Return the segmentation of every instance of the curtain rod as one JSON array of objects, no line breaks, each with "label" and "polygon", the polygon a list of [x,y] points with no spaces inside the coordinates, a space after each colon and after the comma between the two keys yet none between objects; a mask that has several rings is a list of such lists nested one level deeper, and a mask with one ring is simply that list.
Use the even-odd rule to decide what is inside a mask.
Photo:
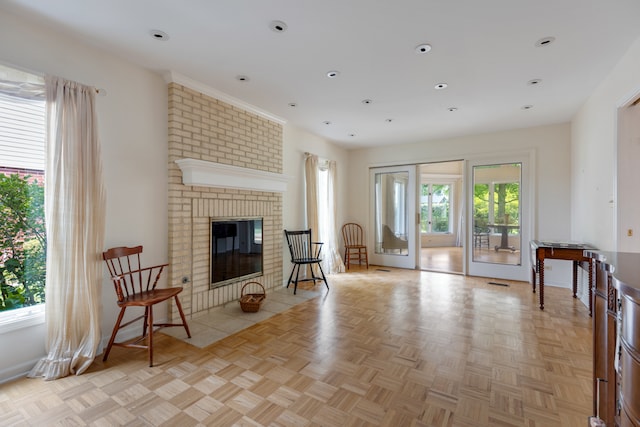
[{"label": "curtain rod", "polygon": [[[15,64],[3,61],[0,61],[0,65],[9,68],[34,75],[44,79],[47,74],[43,72],[33,70],[29,68],[23,66],[15,65]],[[107,94],[106,90],[101,88],[97,88],[93,86],[78,82],[80,84],[90,87],[94,89],[96,94],[100,96],[106,96]]]}]

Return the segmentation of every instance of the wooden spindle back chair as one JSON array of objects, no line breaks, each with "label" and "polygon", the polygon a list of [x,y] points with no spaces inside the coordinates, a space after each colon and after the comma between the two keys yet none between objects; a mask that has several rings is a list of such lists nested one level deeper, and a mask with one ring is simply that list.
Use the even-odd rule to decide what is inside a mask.
[{"label": "wooden spindle back chair", "polygon": [[345,265],[348,270],[352,260],[357,260],[360,265],[365,264],[368,270],[368,257],[367,248],[364,235],[364,231],[360,225],[355,223],[345,223],[342,228],[342,234],[345,246]]},{"label": "wooden spindle back chair", "polygon": [[[311,228],[307,230],[293,231],[284,230],[293,265],[289,279],[287,283],[287,289],[292,282],[294,283],[294,296],[297,291],[297,286],[299,281],[323,281],[328,291],[329,287],[324,273],[321,266],[322,258],[321,259],[322,242],[312,242]],[[301,265],[308,266],[311,273],[311,278],[299,279],[300,267]],[[318,268],[320,274],[318,277],[314,271],[314,265]],[[293,278],[295,272],[295,280]]]},{"label": "wooden spindle back chair", "polygon": [[[142,267],[140,257],[143,249],[142,245],[134,247],[116,247],[103,252],[103,258],[108,268],[114,287],[120,312],[113,329],[111,337],[102,360],[106,361],[113,345],[131,348],[148,348],[149,360],[149,366],[153,366],[153,336],[154,328],[180,326],[184,327],[188,337],[192,337],[179,300],[178,295],[183,289],[182,287],[156,288],[162,273],[167,264],[156,265],[151,267]],[[153,305],[163,302],[172,298],[176,299],[175,303],[183,323],[154,323],[153,316]],[[119,330],[142,319],[142,336],[123,342],[114,342]],[[123,324],[122,321],[127,307],[143,307],[145,313]],[[146,338],[147,344],[143,344]]]}]

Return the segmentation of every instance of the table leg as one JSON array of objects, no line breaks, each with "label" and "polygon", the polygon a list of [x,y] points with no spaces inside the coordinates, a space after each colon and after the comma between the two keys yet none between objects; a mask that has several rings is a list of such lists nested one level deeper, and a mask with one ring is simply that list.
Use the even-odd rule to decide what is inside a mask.
[{"label": "table leg", "polygon": [[573,280],[572,284],[573,288],[573,298],[577,298],[577,277],[578,265],[578,261],[573,260]]},{"label": "table leg", "polygon": [[592,316],[593,294],[593,272],[594,266],[590,261],[589,263],[588,285],[589,287],[589,314],[590,318]]},{"label": "table leg", "polygon": [[532,288],[534,294],[536,291],[536,272],[539,271],[539,259],[537,255],[536,253],[536,255],[535,264],[531,267],[533,268],[532,273]]},{"label": "table leg", "polygon": [[544,308],[544,259],[540,259],[539,262],[539,291],[540,309],[543,310]]},{"label": "table leg", "polygon": [[501,248],[508,248],[508,229],[505,227],[501,232]]}]

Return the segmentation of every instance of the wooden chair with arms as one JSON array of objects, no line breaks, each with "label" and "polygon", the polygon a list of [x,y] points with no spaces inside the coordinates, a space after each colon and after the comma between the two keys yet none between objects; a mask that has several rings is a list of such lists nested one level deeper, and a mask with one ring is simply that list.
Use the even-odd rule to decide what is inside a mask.
[{"label": "wooden chair with arms", "polygon": [[363,259],[368,270],[368,259],[367,248],[365,242],[363,229],[359,224],[353,223],[345,223],[342,228],[342,234],[345,246],[345,265],[348,270],[352,260],[357,260],[361,266],[363,263]]},{"label": "wooden chair with arms", "polygon": [[[329,291],[329,287],[327,281],[321,266],[321,251],[323,243],[319,242],[312,242],[311,233],[311,229],[298,231],[290,231],[284,230],[291,257],[291,262],[294,264],[287,284],[287,289],[292,282],[294,283],[294,296],[297,291],[297,286],[299,281],[323,281]],[[302,265],[309,266],[312,278],[299,279],[300,267]],[[316,264],[320,272],[320,276],[316,276],[313,267]],[[295,272],[295,281],[292,280]]]},{"label": "wooden chair with arms", "polygon": [[[103,258],[107,265],[115,290],[120,311],[109,342],[103,356],[103,361],[107,360],[112,346],[118,346],[132,348],[148,348],[149,360],[149,367],[153,366],[153,337],[154,327],[162,327],[183,326],[189,338],[191,338],[190,331],[184,315],[178,295],[183,289],[182,287],[161,288],[157,290],[156,286],[163,270],[168,264],[157,265],[150,267],[142,267],[140,261],[140,255],[143,249],[142,245],[134,247],[116,247],[103,252]],[[175,298],[175,302],[183,323],[172,324],[166,323],[154,324],[153,315],[153,305]],[[142,336],[123,342],[115,342],[117,331],[141,319],[143,320]],[[127,307],[144,307],[144,314],[123,324],[122,321]],[[147,338],[147,345],[142,344]]]}]

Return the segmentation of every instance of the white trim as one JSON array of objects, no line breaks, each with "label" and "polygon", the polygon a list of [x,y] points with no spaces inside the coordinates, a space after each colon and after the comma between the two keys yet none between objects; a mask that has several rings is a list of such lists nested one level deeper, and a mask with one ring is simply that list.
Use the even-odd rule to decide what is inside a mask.
[{"label": "white trim", "polygon": [[9,366],[5,369],[0,370],[0,385],[22,378],[25,378],[31,370],[41,358],[46,356],[46,352],[45,354],[44,351],[42,355],[30,360],[23,361],[20,363]]},{"label": "white trim", "polygon": [[32,306],[16,309],[0,313],[0,335],[6,333],[20,329],[45,323],[45,304],[39,304]]},{"label": "white trim", "polygon": [[253,113],[266,119],[283,125],[287,123],[286,119],[282,118],[253,105],[225,93],[188,77],[172,71],[166,71],[163,76],[166,82],[169,83],[174,82],[190,88],[204,94],[212,97],[249,112]]},{"label": "white trim", "polygon": [[288,183],[290,176],[263,171],[252,169],[239,167],[195,159],[186,158],[174,161],[182,171],[184,185],[239,189],[272,192],[286,192]]}]

